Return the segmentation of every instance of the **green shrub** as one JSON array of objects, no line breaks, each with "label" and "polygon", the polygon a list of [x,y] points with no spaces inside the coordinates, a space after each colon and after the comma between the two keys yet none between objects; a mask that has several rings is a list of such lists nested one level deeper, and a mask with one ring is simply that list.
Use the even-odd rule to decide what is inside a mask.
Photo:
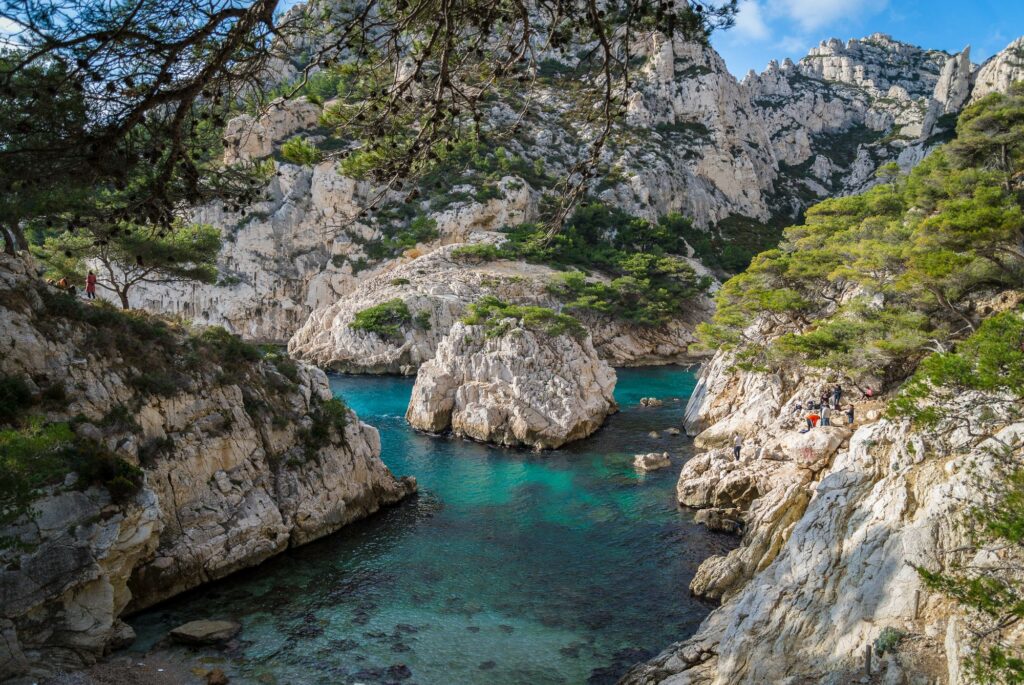
[{"label": "green shrub", "polygon": [[304,451],[307,459],[313,458],[317,451],[333,443],[333,434],[337,434],[338,438],[344,443],[345,437],[345,430],[348,424],[348,408],[345,402],[340,398],[335,397],[320,404],[313,409],[310,415],[311,421],[310,426],[298,435],[304,444]]},{"label": "green shrub", "polygon": [[410,280],[407,278],[396,278],[390,281],[390,285],[395,286],[401,286],[410,284]]},{"label": "green shrub", "polygon": [[402,327],[412,322],[412,317],[407,305],[403,300],[396,298],[368,308],[356,313],[353,320],[349,325],[353,330],[360,330],[376,334],[382,337],[396,337],[400,335]]},{"label": "green shrub", "polygon": [[213,359],[222,364],[236,365],[241,363],[258,361],[262,356],[258,347],[249,343],[244,342],[240,337],[219,326],[211,326],[204,329],[198,337],[199,343],[207,350],[213,353]]},{"label": "green shrub", "polygon": [[122,404],[119,404],[112,407],[100,420],[99,425],[116,431],[131,432],[141,432],[142,429],[136,421],[130,409]]},{"label": "green shrub", "polygon": [[876,639],[874,643],[874,650],[879,656],[889,653],[895,652],[902,641],[906,636],[905,632],[892,627],[885,627]]},{"label": "green shrub", "polygon": [[504,195],[500,187],[495,184],[485,184],[476,191],[473,197],[476,201],[481,203],[486,202],[492,199],[498,199],[504,197]]},{"label": "green shrub", "polygon": [[[429,242],[438,238],[439,234],[436,228],[436,221],[424,215],[420,215],[410,220],[408,224],[397,226],[389,223],[382,227],[382,238],[360,243],[364,251],[370,259],[378,260],[399,255],[421,243]],[[354,273],[356,268],[353,264]]]},{"label": "green shrub", "polygon": [[107,488],[114,502],[121,504],[125,503],[139,491],[143,482],[143,473],[141,469],[123,460],[98,443],[90,440],[77,439],[68,450],[66,459],[69,467],[79,475],[78,486],[101,485]]},{"label": "green shrub", "polygon": [[580,276],[568,276],[552,284],[549,291],[576,311],[602,312],[641,325],[660,325],[681,312],[689,301],[709,287],[711,279],[698,276],[684,259],[677,255],[685,253],[686,243],[683,236],[691,227],[690,222],[679,215],[670,215],[654,224],[599,202],[580,206],[559,233],[552,235],[542,226],[527,223],[507,230],[509,241],[500,248],[500,254],[561,268],[575,267],[584,271],[598,270],[614,278],[610,285],[588,282]]},{"label": "green shrub", "polygon": [[478,243],[476,244],[464,245],[454,249],[451,253],[451,257],[456,260],[460,260],[480,262],[485,262],[498,260],[506,257],[498,247],[490,243]]},{"label": "green shrub", "polygon": [[312,166],[318,163],[321,159],[322,155],[319,149],[313,144],[300,136],[295,136],[281,145],[281,156],[287,161],[297,165],[306,166]]},{"label": "green shrub", "polygon": [[286,378],[293,383],[298,383],[299,379],[299,372],[297,363],[293,360],[285,356],[281,356],[273,360],[276,369]]},{"label": "green shrub", "polygon": [[36,498],[38,489],[44,486],[61,482],[68,471],[65,455],[75,436],[67,423],[47,424],[37,416],[21,429],[0,430],[0,528],[15,522],[22,516],[31,513],[31,503]]},{"label": "green shrub", "polygon": [[470,305],[467,314],[461,319],[466,324],[484,326],[486,337],[500,337],[512,329],[508,319],[514,319],[527,329],[553,336],[568,335],[578,339],[585,337],[587,331],[574,317],[556,312],[546,307],[517,305],[506,303],[493,296],[486,296],[476,303]]},{"label": "green shrub", "polygon": [[430,330],[432,326],[430,312],[426,311],[420,311],[415,316],[413,322],[416,327],[423,330]]},{"label": "green shrub", "polygon": [[[77,486],[83,488],[92,485],[99,485],[107,488],[115,502],[122,503],[139,491],[143,480],[143,471],[118,457],[96,442],[77,438],[67,422],[48,423],[41,417],[33,417],[23,428],[0,430],[0,527],[11,524],[23,516],[32,516],[32,503],[38,496],[41,488],[62,483],[69,472],[78,473]],[[2,540],[1,544],[11,544],[11,540]]]},{"label": "green shrub", "polygon": [[155,395],[170,396],[176,394],[184,388],[182,379],[168,372],[155,371],[141,373],[129,379],[129,385],[141,393],[147,395]]}]

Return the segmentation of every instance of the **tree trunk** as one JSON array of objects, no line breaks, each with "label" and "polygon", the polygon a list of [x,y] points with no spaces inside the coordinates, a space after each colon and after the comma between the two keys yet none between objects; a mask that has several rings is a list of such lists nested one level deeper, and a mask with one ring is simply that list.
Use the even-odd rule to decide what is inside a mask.
[{"label": "tree trunk", "polygon": [[129,304],[128,295],[128,291],[127,286],[126,288],[117,290],[121,303],[123,310],[127,310],[130,308]]},{"label": "tree trunk", "polygon": [[4,245],[4,252],[9,255],[14,256],[15,254],[15,243],[14,238],[10,231],[5,227],[0,227],[0,234],[2,234]]},{"label": "tree trunk", "polygon": [[21,251],[28,251],[29,247],[23,231],[16,221],[11,225],[10,230],[13,235],[16,244],[14,249]]}]

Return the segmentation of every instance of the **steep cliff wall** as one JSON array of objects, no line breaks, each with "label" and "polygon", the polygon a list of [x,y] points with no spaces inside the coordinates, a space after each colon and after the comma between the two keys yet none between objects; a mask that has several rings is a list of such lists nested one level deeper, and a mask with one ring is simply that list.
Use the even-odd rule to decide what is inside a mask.
[{"label": "steep cliff wall", "polygon": [[[700,508],[703,521],[743,521],[745,529],[741,546],[726,555],[705,560],[691,584],[691,592],[725,600],[691,639],[671,646],[654,660],[633,669],[622,682],[651,684],[828,683],[871,682],[900,683],[963,683],[959,665],[968,648],[964,617],[945,597],[926,588],[912,564],[942,569],[967,538],[959,523],[966,502],[978,501],[978,478],[992,469],[992,448],[999,441],[1015,446],[1016,459],[1024,453],[1024,425],[1010,413],[994,413],[987,436],[970,435],[961,422],[949,422],[934,430],[918,431],[906,421],[880,419],[879,400],[847,395],[857,408],[853,426],[837,417],[838,426],[799,433],[805,422],[793,409],[795,402],[822,396],[827,378],[792,368],[787,375],[735,371],[729,354],[722,352],[705,369],[700,380],[705,392],[694,397],[688,410],[688,425],[706,451],[685,464],[677,487],[681,504]],[[864,652],[887,628],[905,633],[901,648],[876,661],[873,679],[864,680]],[[947,408],[955,416],[991,414],[990,396],[962,396]],[[740,462],[725,443],[734,432],[744,436]]]},{"label": "steep cliff wall", "polygon": [[[214,330],[196,336],[143,315],[127,315],[106,307],[84,304],[41,283],[23,262],[1,257],[0,268],[0,377],[7,392],[0,435],[4,469],[0,560],[0,679],[22,673],[40,674],[90,663],[109,649],[131,641],[131,631],[118,617],[331,532],[415,491],[414,480],[396,480],[380,460],[379,434],[332,396],[323,372],[281,357],[261,357],[257,350]],[[23,496],[35,492],[23,515],[16,515]]]}]

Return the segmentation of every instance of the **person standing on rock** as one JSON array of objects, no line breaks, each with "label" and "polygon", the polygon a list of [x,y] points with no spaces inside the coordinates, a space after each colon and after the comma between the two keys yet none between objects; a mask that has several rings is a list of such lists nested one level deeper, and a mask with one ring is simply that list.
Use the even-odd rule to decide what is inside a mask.
[{"label": "person standing on rock", "polygon": [[848,405],[846,412],[847,420],[848,425],[852,425],[854,422],[854,406],[852,403]]},{"label": "person standing on rock", "polygon": [[833,391],[833,405],[835,409],[839,409],[842,395],[842,389],[841,385],[837,383]]},{"label": "person standing on rock", "polygon": [[821,409],[821,426],[830,426],[831,406],[826,402]]},{"label": "person standing on rock", "polygon": [[742,443],[742,439],[740,435],[736,433],[733,438],[733,451],[735,460],[739,462],[741,453]]},{"label": "person standing on rock", "polygon": [[810,414],[806,416],[808,429],[814,428],[820,416],[812,410]]},{"label": "person standing on rock", "polygon": [[86,295],[88,299],[93,300],[96,298],[96,288],[97,278],[93,271],[89,270],[86,282]]}]

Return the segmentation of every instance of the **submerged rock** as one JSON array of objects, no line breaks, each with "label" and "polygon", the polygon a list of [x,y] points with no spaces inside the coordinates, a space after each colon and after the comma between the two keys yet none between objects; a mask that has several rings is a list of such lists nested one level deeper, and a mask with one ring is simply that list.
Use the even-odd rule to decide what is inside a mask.
[{"label": "submerged rock", "polygon": [[406,416],[412,427],[431,432],[438,432],[450,429],[454,434],[506,446],[525,445],[540,449],[552,449],[587,436],[599,428],[607,416],[618,409],[613,395],[616,379],[614,370],[597,357],[589,335],[578,339],[569,334],[550,335],[541,331],[530,330],[514,319],[508,319],[509,329],[502,335],[488,337],[483,327],[456,323],[439,346],[436,357],[420,367]]},{"label": "submerged rock", "polygon": [[668,452],[641,454],[636,455],[634,459],[634,467],[643,471],[651,471],[669,467],[671,464],[669,457]]},{"label": "submerged rock", "polygon": [[236,636],[241,631],[241,625],[235,622],[223,620],[208,620],[203,619],[189,622],[171,630],[169,634],[172,639],[183,644],[200,645],[220,644],[229,640]]}]

